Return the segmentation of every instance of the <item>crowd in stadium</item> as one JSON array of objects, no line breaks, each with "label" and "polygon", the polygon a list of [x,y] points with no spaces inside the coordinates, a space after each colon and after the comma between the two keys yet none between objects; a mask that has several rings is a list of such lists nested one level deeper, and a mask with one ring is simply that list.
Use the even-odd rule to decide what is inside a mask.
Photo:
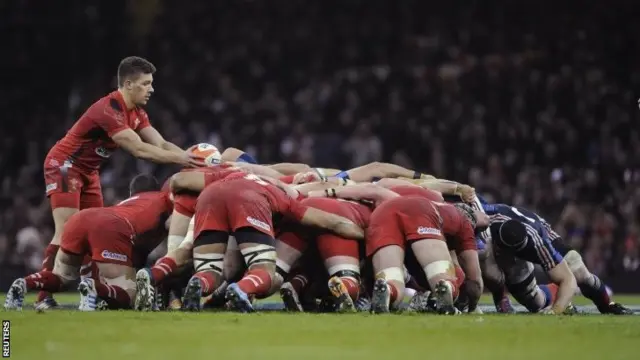
[{"label": "crowd in stadium", "polygon": [[[636,271],[640,265],[639,173],[640,145],[636,101],[639,78],[635,23],[608,16],[605,4],[589,4],[579,15],[559,5],[556,13],[515,12],[507,6],[498,11],[479,4],[462,9],[442,3],[366,1],[366,6],[338,6],[330,1],[310,4],[294,2],[262,3],[236,2],[221,4],[201,2],[187,8],[168,0],[156,12],[129,8],[127,16],[137,19],[137,27],[125,28],[106,19],[112,13],[89,1],[86,8],[67,15],[79,29],[64,29],[84,41],[71,45],[46,22],[27,23],[19,11],[3,15],[12,27],[40,26],[42,31],[13,38],[17,50],[0,59],[4,68],[17,68],[23,76],[21,84],[0,89],[4,101],[0,137],[0,267],[24,267],[25,274],[39,269],[44,248],[53,235],[50,208],[44,193],[42,166],[47,151],[90,104],[113,88],[113,73],[121,55],[141,54],[158,66],[154,84],[157,90],[147,109],[153,124],[171,141],[182,147],[199,142],[244,149],[261,163],[294,162],[345,169],[374,161],[385,161],[468,184],[489,199],[528,207],[543,215],[582,254],[591,271],[606,279],[622,271]],[[151,164],[121,153],[114,155],[100,174],[107,205],[126,197],[126,186],[133,173],[152,170],[162,179],[176,169]],[[589,13],[602,12],[601,22],[589,22]]]}]

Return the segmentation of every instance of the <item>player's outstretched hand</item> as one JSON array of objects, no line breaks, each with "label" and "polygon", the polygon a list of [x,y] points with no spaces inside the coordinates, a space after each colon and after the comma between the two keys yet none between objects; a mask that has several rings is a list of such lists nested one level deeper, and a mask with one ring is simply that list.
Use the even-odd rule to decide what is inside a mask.
[{"label": "player's outstretched hand", "polygon": [[321,175],[314,171],[313,171],[308,172],[295,174],[293,179],[292,184],[296,185],[299,184],[304,184],[308,183],[321,181],[322,179]]},{"label": "player's outstretched hand", "polygon": [[183,163],[182,165],[186,167],[202,167],[206,166],[206,165],[203,158],[192,153],[188,151],[185,151],[183,157]]},{"label": "player's outstretched hand", "polygon": [[474,202],[475,197],[476,193],[474,188],[468,185],[461,185],[459,190],[460,192],[460,196],[465,203],[470,203]]}]

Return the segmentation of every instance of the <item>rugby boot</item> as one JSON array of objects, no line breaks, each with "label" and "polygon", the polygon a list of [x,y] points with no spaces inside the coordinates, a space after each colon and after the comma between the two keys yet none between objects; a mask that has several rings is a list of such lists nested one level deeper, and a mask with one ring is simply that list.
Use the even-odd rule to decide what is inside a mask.
[{"label": "rugby boot", "polygon": [[388,313],[390,310],[390,301],[391,293],[388,285],[385,279],[379,278],[374,281],[371,303],[371,312],[376,314],[381,313]]},{"label": "rugby boot", "polygon": [[293,312],[302,312],[304,311],[297,292],[288,281],[281,286],[280,291],[280,295],[285,307],[285,310]]},{"label": "rugby boot", "polygon": [[149,269],[144,268],[139,270],[136,274],[136,293],[134,303],[134,310],[141,311],[149,311],[153,310],[155,301],[154,296],[155,292],[152,284],[151,283],[151,274]]},{"label": "rugby boot", "polygon": [[226,297],[232,304],[234,309],[238,310],[242,312],[255,312],[251,301],[249,297],[245,292],[241,290],[237,283],[232,283],[234,284],[229,285],[226,291]]},{"label": "rugby boot", "polygon": [[613,302],[611,303],[610,303],[606,309],[606,312],[602,312],[606,314],[621,315],[633,315],[634,311],[618,303]]},{"label": "rugby boot", "polygon": [[355,302],[354,305],[357,311],[360,312],[369,312],[371,309],[371,302],[369,298],[361,295]]},{"label": "rugby boot", "polygon": [[19,278],[14,281],[10,287],[5,299],[4,306],[4,310],[22,310],[25,295],[27,291],[26,282],[23,278]]},{"label": "rugby boot", "polygon": [[78,290],[81,296],[80,302],[78,310],[83,311],[95,311],[98,307],[98,298],[94,280],[90,278],[86,278],[80,281],[78,286]]},{"label": "rugby boot", "polygon": [[440,280],[435,286],[434,293],[434,298],[436,302],[436,306],[437,312],[441,314],[452,315],[460,314],[460,311],[454,306],[453,291],[452,284],[448,281],[444,280]]},{"label": "rugby boot", "polygon": [[202,285],[199,278],[193,276],[189,281],[186,287],[182,303],[182,309],[188,311],[201,311]]},{"label": "rugby boot", "polygon": [[342,280],[339,277],[335,276],[330,278],[328,282],[328,287],[331,294],[335,299],[335,303],[337,304],[337,312],[354,312],[356,311],[354,303],[349,294],[347,289]]},{"label": "rugby boot", "polygon": [[431,295],[431,291],[424,291],[426,292],[421,292],[414,295],[411,299],[408,305],[407,310],[409,312],[418,312],[422,313],[429,312],[434,312],[435,308],[435,301]]},{"label": "rugby boot", "polygon": [[41,301],[37,302],[35,305],[35,309],[38,311],[42,311],[58,307],[58,303],[57,302],[53,297],[54,296],[50,295],[46,297]]}]

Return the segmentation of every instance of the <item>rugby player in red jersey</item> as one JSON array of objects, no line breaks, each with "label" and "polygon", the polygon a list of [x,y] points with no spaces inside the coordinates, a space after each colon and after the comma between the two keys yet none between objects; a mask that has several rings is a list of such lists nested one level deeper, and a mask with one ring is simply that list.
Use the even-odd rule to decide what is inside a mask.
[{"label": "rugby player in red jersey", "polygon": [[[309,229],[302,228],[295,231],[286,231],[278,236],[276,244],[277,257],[276,262],[277,272],[285,279],[292,267],[300,258],[309,245],[316,247],[330,278],[328,284],[330,292],[336,301],[338,311],[355,311],[354,303],[359,295],[361,282],[360,275],[360,250],[358,241],[346,238],[328,231],[309,232]],[[371,214],[371,207],[360,203],[338,199],[316,198],[309,198],[301,201],[302,205],[322,210],[346,218],[362,228],[366,228]],[[298,297],[297,291],[288,284],[279,289],[287,309],[294,311],[303,311],[302,306]]]},{"label": "rugby player in red jersey", "polygon": [[36,289],[56,293],[79,277],[79,271],[84,255],[89,254],[99,270],[99,279],[86,278],[81,280],[78,289],[82,295],[79,309],[83,311],[95,311],[98,298],[105,300],[113,306],[123,308],[130,307],[135,294],[135,269],[157,245],[163,241],[166,233],[165,224],[173,206],[167,191],[158,191],[158,183],[152,176],[140,175],[133,179],[130,185],[131,197],[112,207],[85,209],[73,215],[66,224],[61,239],[60,247],[53,270],[44,270],[14,281],[9,290],[5,303],[5,308],[10,309],[22,308],[25,292]]},{"label": "rugby player in red jersey", "polygon": [[[156,69],[149,61],[138,57],[127,57],[120,62],[117,73],[118,79],[118,89],[92,104],[60,141],[53,146],[45,158],[44,169],[46,193],[50,200],[55,227],[53,239],[45,251],[43,270],[52,270],[64,225],[71,215],[83,209],[103,206],[99,172],[100,166],[119,146],[138,158],[160,163],[171,163],[186,166],[200,166],[202,162],[170,142],[166,141],[158,131],[151,126],[148,116],[142,106],[146,105],[153,91],[153,75]],[[43,292],[37,297],[46,307],[56,305],[52,299]]]},{"label": "rugby player in red jersey", "polygon": [[199,196],[196,204],[193,257],[196,273],[189,282],[183,300],[185,308],[191,310],[199,310],[201,296],[209,294],[220,284],[225,253],[229,235],[233,234],[248,267],[248,271],[238,283],[231,284],[227,289],[227,296],[238,310],[253,311],[248,295],[260,295],[270,291],[275,270],[276,253],[272,217],[274,213],[282,214],[304,224],[329,229],[346,237],[360,239],[365,236],[362,229],[347,219],[299,204],[296,199],[299,194],[277,180],[250,174],[241,178],[227,179],[215,183],[205,188]]},{"label": "rugby player in red jersey", "polygon": [[455,270],[444,236],[444,227],[450,223],[463,223],[462,216],[457,210],[444,217],[438,209],[445,207],[451,207],[452,205],[433,202],[422,196],[401,196],[395,192],[373,184],[362,184],[334,189],[328,189],[323,192],[311,192],[309,196],[336,197],[350,199],[369,200],[377,204],[371,216],[367,230],[367,256],[371,256],[376,277],[373,290],[372,311],[377,313],[389,311],[390,307],[398,305],[402,300],[405,284],[405,278],[403,268],[405,246],[410,246],[424,271],[430,286],[435,292],[438,311],[449,314],[456,313],[453,303],[458,291]]},{"label": "rugby player in red jersey", "polygon": [[[174,202],[174,207],[170,222],[167,246],[167,254],[158,260],[153,267],[141,269],[136,273],[136,285],[137,289],[136,303],[143,304],[150,304],[149,300],[141,298],[152,293],[153,287],[159,285],[168,277],[174,274],[180,268],[188,263],[192,258],[193,236],[193,216],[195,212],[196,201],[201,189],[215,182],[233,176],[243,176],[248,174],[227,162],[217,166],[193,169],[184,169],[170,178],[169,182]],[[181,304],[178,296],[174,296],[169,299],[169,307],[175,309],[180,308]],[[150,310],[150,308],[142,307],[137,310]]]}]

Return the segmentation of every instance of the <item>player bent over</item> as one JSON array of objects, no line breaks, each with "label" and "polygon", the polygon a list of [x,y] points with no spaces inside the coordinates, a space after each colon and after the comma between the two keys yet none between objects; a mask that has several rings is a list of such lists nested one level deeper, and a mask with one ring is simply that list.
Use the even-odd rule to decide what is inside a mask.
[{"label": "player bent over", "polygon": [[363,230],[356,225],[344,218],[301,205],[294,199],[298,193],[289,192],[287,187],[273,179],[260,178],[254,175],[248,175],[239,179],[224,180],[208,186],[199,196],[196,207],[193,256],[196,273],[189,282],[183,300],[185,308],[191,310],[200,310],[200,297],[211,293],[221,282],[222,268],[229,235],[233,234],[249,270],[238,283],[231,284],[227,289],[227,297],[238,310],[245,311],[253,311],[248,295],[259,295],[269,292],[275,272],[276,255],[272,219],[273,213],[280,213],[304,224],[326,228],[350,238],[361,239],[364,235]]},{"label": "player bent over", "polygon": [[[328,282],[329,291],[336,301],[338,311],[355,311],[354,303],[358,298],[360,290],[360,245],[358,241],[340,236],[328,231],[322,231],[310,232],[309,229],[302,228],[297,231],[289,231],[278,236],[276,247],[278,257],[276,261],[277,270],[285,279],[293,265],[300,257],[309,245],[316,247],[330,278]],[[371,211],[370,207],[359,203],[339,199],[317,198],[309,198],[301,201],[302,205],[310,207],[343,217],[363,228],[367,227]],[[302,307],[295,291],[290,286],[281,287],[281,295],[288,309],[296,311],[302,311]],[[312,239],[311,244],[307,242],[310,235]]]},{"label": "player bent over", "polygon": [[[88,278],[81,280],[78,289],[81,295],[80,311],[95,311],[99,297],[116,307],[130,308],[135,290],[135,282],[134,256],[139,255],[138,250],[151,252],[163,239],[165,222],[173,206],[167,192],[155,191],[159,188],[157,182],[152,176],[140,175],[133,179],[130,185],[131,197],[114,206],[100,209],[95,208],[83,210],[72,216],[65,227],[53,271],[45,270],[17,280],[12,284],[5,301],[5,308],[12,309],[21,308],[26,291],[36,289],[51,292],[61,291],[70,283],[78,279],[80,267],[85,254],[90,254],[92,259],[97,265],[101,279]],[[153,296],[147,296],[150,302]]]},{"label": "player bent over", "polygon": [[[573,309],[570,303],[577,288],[576,280],[567,263],[546,238],[541,237],[530,224],[526,224],[516,219],[507,219],[494,216],[490,227],[491,238],[487,245],[488,256],[486,270],[486,276],[493,277],[504,277],[504,281],[507,288],[515,298],[531,312],[543,311],[550,314],[562,314]],[[533,264],[539,264],[547,273],[554,286],[537,285],[533,272]]]},{"label": "player bent over", "polygon": [[[46,156],[44,164],[44,174],[46,186],[46,195],[50,198],[55,228],[53,239],[45,251],[43,270],[52,270],[58,250],[64,225],[70,216],[83,209],[103,206],[99,172],[100,165],[111,156],[113,151],[120,147],[138,158],[160,163],[171,163],[186,166],[198,166],[202,164],[175,145],[165,140],[156,129],[151,126],[148,115],[142,107],[146,105],[154,90],[152,83],[156,68],[147,60],[137,57],[127,57],[120,62],[117,72],[118,78],[118,89],[100,99],[90,106],[61,140],[54,145]],[[55,302],[42,291],[37,298],[45,308],[55,306]]]}]

